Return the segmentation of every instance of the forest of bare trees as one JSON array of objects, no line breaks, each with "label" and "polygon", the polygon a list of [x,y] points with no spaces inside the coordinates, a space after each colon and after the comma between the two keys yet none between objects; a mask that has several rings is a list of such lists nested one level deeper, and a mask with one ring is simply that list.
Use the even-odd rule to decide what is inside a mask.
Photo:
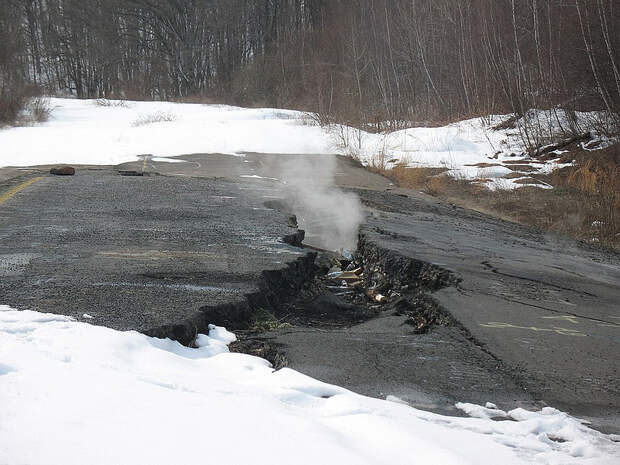
[{"label": "forest of bare trees", "polygon": [[616,116],[620,111],[620,0],[0,0],[0,106],[9,107],[16,96],[32,94],[37,88],[52,94],[70,94],[83,98],[171,99],[226,102],[240,104],[300,108],[319,112],[325,118],[385,130],[416,122],[442,122],[470,116],[512,112],[523,115],[529,108],[600,109]]}]

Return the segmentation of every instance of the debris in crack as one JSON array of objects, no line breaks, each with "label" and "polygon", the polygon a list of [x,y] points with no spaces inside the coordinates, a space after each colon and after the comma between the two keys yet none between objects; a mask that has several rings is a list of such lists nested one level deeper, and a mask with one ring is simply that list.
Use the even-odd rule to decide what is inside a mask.
[{"label": "debris in crack", "polygon": [[385,249],[376,245],[362,234],[360,236],[358,250],[356,256],[360,257],[361,265],[366,269],[372,269],[374,273],[370,276],[377,286],[382,281],[384,286],[394,289],[401,287],[407,289],[407,286],[418,286],[428,291],[435,291],[445,287],[458,284],[460,280],[451,272],[441,267],[428,262],[404,256],[392,250]]},{"label": "debris in crack", "polygon": [[294,228],[298,228],[298,223],[296,215],[290,215],[287,220],[288,226]]},{"label": "debris in crack", "polygon": [[453,323],[452,319],[449,314],[442,309],[434,298],[418,289],[414,292],[409,292],[405,297],[401,297],[390,305],[386,310],[393,310],[394,314],[407,316],[406,323],[412,325],[415,333],[422,333],[426,332],[434,325],[441,325],[446,326]]},{"label": "debris in crack", "polygon": [[456,284],[457,280],[450,272],[434,265],[402,256],[394,252],[376,247],[360,236],[360,243],[356,255],[323,251],[318,254],[316,261],[317,270],[314,279],[304,284],[297,299],[290,304],[285,320],[297,325],[310,326],[344,326],[365,321],[383,312],[392,312],[397,315],[407,315],[406,323],[411,325],[415,333],[427,332],[433,325],[448,325],[452,323],[452,319],[428,293],[448,285]]},{"label": "debris in crack", "polygon": [[[313,283],[302,288],[305,298],[299,299],[294,303],[295,317],[303,324],[303,317],[315,316],[315,323],[326,325],[354,323],[368,319],[384,311],[391,311],[395,314],[407,316],[406,323],[410,324],[416,333],[427,332],[434,324],[447,325],[452,324],[452,319],[428,293],[445,286],[455,284],[459,281],[449,272],[435,265],[405,257],[394,252],[376,247],[361,236],[356,255],[340,255],[328,252],[321,253],[317,259],[318,273]],[[331,298],[324,292],[330,292]]]}]

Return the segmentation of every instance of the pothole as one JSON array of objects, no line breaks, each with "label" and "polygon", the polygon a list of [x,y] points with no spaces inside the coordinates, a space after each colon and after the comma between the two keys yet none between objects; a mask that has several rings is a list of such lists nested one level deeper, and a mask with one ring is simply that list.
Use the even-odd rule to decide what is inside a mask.
[{"label": "pothole", "polygon": [[456,284],[457,280],[450,272],[433,264],[416,260],[376,246],[360,235],[359,245],[355,254],[347,256],[328,251],[316,251],[310,267],[292,265],[286,273],[272,276],[262,295],[254,300],[241,325],[237,327],[226,326],[237,334],[238,340],[230,350],[261,356],[269,360],[276,369],[287,365],[286,348],[273,342],[273,336],[290,328],[320,328],[327,330],[353,326],[383,314],[406,316],[405,322],[414,334],[425,333],[437,325],[447,326],[454,323],[453,319],[432,296],[432,292],[443,287]]}]

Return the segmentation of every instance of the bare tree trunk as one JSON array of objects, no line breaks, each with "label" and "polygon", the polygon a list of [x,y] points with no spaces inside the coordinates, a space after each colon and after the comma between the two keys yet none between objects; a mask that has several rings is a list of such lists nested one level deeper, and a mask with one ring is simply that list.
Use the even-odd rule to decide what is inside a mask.
[{"label": "bare tree trunk", "polygon": [[[436,87],[433,79],[431,76],[425,57],[424,48],[420,37],[419,26],[418,22],[416,17],[413,26],[421,60],[421,63],[427,78],[429,84],[433,90],[442,108],[446,106],[439,92]],[[412,7],[412,11],[415,11],[415,4],[416,0],[411,0]]]},{"label": "bare tree trunk", "polygon": [[617,66],[610,39],[609,30],[605,13],[602,0],[597,0],[599,14],[601,25],[602,34],[606,45],[607,52],[609,56],[612,67],[613,73],[615,79],[616,87],[618,94],[619,99],[620,97],[620,73]]},{"label": "bare tree trunk", "polygon": [[599,93],[608,111],[612,111],[610,102],[605,88],[603,87],[594,59],[591,42],[589,25],[584,24],[584,22],[579,2],[579,0],[575,0],[575,2],[583,39],[586,49],[587,56],[591,67],[591,69],[597,85]]}]

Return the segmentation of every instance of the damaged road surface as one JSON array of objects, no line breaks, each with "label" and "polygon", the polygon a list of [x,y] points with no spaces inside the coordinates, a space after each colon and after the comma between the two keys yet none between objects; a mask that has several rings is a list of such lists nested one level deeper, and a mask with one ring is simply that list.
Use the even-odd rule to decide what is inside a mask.
[{"label": "damaged road surface", "polygon": [[417,198],[406,199],[360,192],[367,202],[381,208],[370,215],[362,233],[377,247],[437,265],[454,273],[459,279],[458,285],[445,287],[432,294],[436,301],[466,329],[474,341],[509,368],[515,380],[536,399],[579,416],[593,416],[599,425],[604,424],[616,432],[620,428],[620,257],[617,253],[599,249],[562,237],[542,234],[527,228],[470,211]]},{"label": "damaged road surface", "polygon": [[146,154],[137,162],[114,167],[77,167],[75,177],[51,177],[47,166],[26,171],[0,170],[0,195],[35,177],[41,177],[0,205],[0,302],[17,308],[59,313],[118,329],[133,329],[190,345],[198,332],[207,332],[209,324],[224,325],[241,339],[230,348],[266,357],[276,368],[286,365],[314,377],[372,396],[393,396],[423,409],[454,413],[454,402],[496,403],[501,408],[552,406],[592,421],[596,428],[620,433],[620,256],[449,205],[417,192],[396,189],[389,181],[337,156],[333,175],[338,186],[362,199],[365,214],[358,247],[350,257],[299,246],[303,236],[295,223],[308,230],[309,244],[322,247],[314,226],[325,227],[329,219],[308,221],[302,204],[289,198],[291,183],[283,183],[277,166],[285,160],[324,164],[324,156],[248,154],[244,157],[208,154],[179,156],[184,163],[161,163]]},{"label": "damaged road surface", "polygon": [[126,177],[111,169],[83,170],[66,179],[46,175],[0,206],[0,301],[16,308],[58,313],[121,330],[136,330],[159,336],[170,336],[189,344],[198,330],[206,331],[207,327],[192,326],[191,321],[201,314],[201,307],[222,308],[247,305],[247,297],[259,294],[264,270],[284,270],[297,261],[311,260],[306,252],[289,244],[299,243],[303,237],[285,214],[263,206],[265,199],[249,190],[249,183],[201,178],[154,176]]},{"label": "damaged road surface", "polygon": [[[358,261],[365,263],[365,273],[382,272],[389,280],[382,292],[389,297],[376,319],[331,331],[324,328],[290,328],[273,334],[275,342],[285,345],[291,365],[312,376],[350,387],[358,392],[379,396],[394,395],[414,405],[441,411],[449,410],[455,400],[479,403],[490,401],[506,406],[554,406],[586,419],[602,430],[620,432],[620,256],[560,237],[543,235],[524,227],[442,203],[421,194],[367,190],[356,190],[369,210],[357,252]],[[393,306],[401,297],[388,292],[401,292],[402,285],[420,284],[428,290],[412,306],[423,309],[430,299],[449,321],[439,322],[423,334],[416,334],[415,311],[408,315]]]}]

